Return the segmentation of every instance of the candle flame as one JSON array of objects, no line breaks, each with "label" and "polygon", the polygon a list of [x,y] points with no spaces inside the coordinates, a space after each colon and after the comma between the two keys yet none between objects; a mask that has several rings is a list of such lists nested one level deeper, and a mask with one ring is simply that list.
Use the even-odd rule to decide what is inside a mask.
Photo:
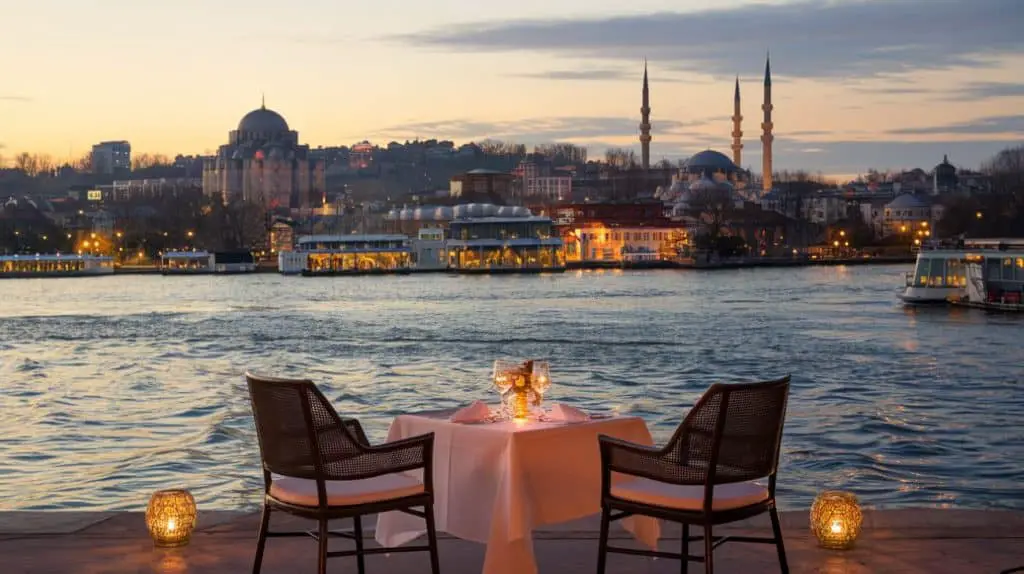
[{"label": "candle flame", "polygon": [[167,526],[168,530],[173,532],[176,528],[176,521],[173,517],[168,520]]},{"label": "candle flame", "polygon": [[842,522],[838,520],[833,520],[831,524],[831,532],[834,534],[841,534],[844,530]]}]

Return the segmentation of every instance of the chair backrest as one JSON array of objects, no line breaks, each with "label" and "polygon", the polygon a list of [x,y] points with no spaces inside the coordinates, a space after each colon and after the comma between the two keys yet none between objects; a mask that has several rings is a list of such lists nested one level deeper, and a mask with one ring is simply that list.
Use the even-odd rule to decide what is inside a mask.
[{"label": "chair backrest", "polygon": [[690,469],[690,478],[705,484],[721,484],[771,477],[770,490],[774,491],[774,479],[777,469],[791,377],[787,376],[778,380],[744,384],[713,384],[692,409],[667,447],[679,463]]},{"label": "chair backrest", "polygon": [[264,377],[246,373],[247,380],[263,466],[266,471],[286,476],[315,479],[322,478],[325,462],[360,453],[361,449],[342,423],[337,413],[312,381]]}]

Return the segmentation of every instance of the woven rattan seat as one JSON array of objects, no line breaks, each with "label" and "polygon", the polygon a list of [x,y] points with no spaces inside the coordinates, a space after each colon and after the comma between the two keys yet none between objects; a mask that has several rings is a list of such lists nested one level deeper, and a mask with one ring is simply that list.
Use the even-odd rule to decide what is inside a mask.
[{"label": "woven rattan seat", "polygon": [[[782,572],[789,573],[775,501],[776,476],[790,383],[788,376],[778,380],[759,383],[712,385],[691,410],[664,447],[648,447],[605,436],[599,436],[602,464],[602,514],[597,574],[604,574],[607,552],[612,552],[680,559],[684,574],[690,561],[704,562],[706,574],[713,574],[713,549],[727,541],[775,544]],[[632,515],[645,515],[683,524],[682,549],[679,554],[608,546],[609,522]],[[770,514],[773,531],[772,538],[712,536],[713,526],[746,519],[766,512]],[[704,540],[703,556],[689,556],[688,545],[693,540]],[[689,537],[689,525],[702,526],[704,536]],[[613,473],[630,476],[635,480],[612,484]]]},{"label": "woven rattan seat", "polygon": [[[261,455],[265,486],[262,517],[253,569],[254,574],[259,574],[267,537],[311,536],[318,541],[318,574],[325,574],[327,558],[356,555],[358,572],[365,573],[364,555],[390,552],[429,551],[433,574],[440,573],[434,522],[432,476],[433,433],[375,446],[370,444],[359,422],[354,419],[342,419],[312,381],[263,377],[246,373],[247,380]],[[366,549],[363,545],[362,516],[387,511],[405,512],[425,519],[428,542],[426,546]],[[317,521],[316,532],[273,532],[269,530],[270,516],[275,510]],[[355,550],[328,552],[328,539],[333,536],[355,541]],[[329,531],[328,520],[352,518],[354,531]]]}]

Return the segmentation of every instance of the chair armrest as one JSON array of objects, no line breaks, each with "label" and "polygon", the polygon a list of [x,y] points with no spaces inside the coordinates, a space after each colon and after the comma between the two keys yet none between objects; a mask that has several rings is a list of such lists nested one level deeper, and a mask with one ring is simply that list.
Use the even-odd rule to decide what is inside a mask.
[{"label": "chair armrest", "polygon": [[418,469],[424,469],[424,481],[432,476],[432,462],[434,434],[428,433],[423,435],[363,448],[361,453],[332,462],[326,466],[325,471],[328,479],[343,480],[354,480]]},{"label": "chair armrest", "polygon": [[610,471],[628,475],[677,484],[703,484],[703,480],[696,476],[707,473],[703,470],[683,464],[673,452],[663,448],[641,445],[609,436],[599,435],[599,441],[602,464],[604,468]]}]

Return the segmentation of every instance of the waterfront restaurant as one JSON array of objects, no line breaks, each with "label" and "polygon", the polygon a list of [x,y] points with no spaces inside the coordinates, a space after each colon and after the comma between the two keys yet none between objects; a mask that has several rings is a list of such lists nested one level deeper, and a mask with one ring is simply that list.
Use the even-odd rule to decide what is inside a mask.
[{"label": "waterfront restaurant", "polygon": [[383,273],[400,273],[409,271],[412,257],[412,251],[409,237],[402,235],[313,235],[300,237],[292,256],[304,257],[305,261],[301,274],[308,275],[364,274]]},{"label": "waterfront restaurant", "polygon": [[6,255],[0,256],[0,278],[9,277],[36,277],[61,276],[101,275],[114,273],[113,259],[108,256],[78,255],[70,254],[51,254],[37,255]]},{"label": "waterfront restaurant", "polygon": [[449,257],[449,269],[461,273],[503,273],[557,272],[565,270],[565,258],[562,239],[553,236],[551,219],[547,217],[529,216],[525,217],[483,217],[451,220],[447,246]]}]

